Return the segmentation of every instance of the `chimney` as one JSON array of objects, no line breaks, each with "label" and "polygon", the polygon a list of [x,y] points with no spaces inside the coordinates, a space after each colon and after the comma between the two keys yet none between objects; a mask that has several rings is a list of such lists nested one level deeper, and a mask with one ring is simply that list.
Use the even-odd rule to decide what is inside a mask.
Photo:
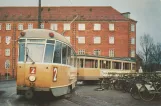
[{"label": "chimney", "polygon": [[130,12],[125,12],[127,13],[122,13],[122,15],[126,18],[130,18]]}]

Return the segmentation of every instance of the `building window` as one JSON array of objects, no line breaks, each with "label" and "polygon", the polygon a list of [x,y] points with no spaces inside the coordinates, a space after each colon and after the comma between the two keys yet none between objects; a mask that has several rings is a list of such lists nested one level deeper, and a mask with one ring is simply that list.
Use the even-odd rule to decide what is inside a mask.
[{"label": "building window", "polygon": [[11,40],[11,36],[6,36],[6,41],[5,42],[8,46],[10,44]]},{"label": "building window", "polygon": [[85,37],[78,37],[78,44],[85,44]]},{"label": "building window", "polygon": [[33,24],[31,23],[28,24],[28,29],[33,29]]},{"label": "building window", "polygon": [[6,30],[11,30],[11,24],[10,23],[6,23]]},{"label": "building window", "polygon": [[133,24],[131,24],[131,31],[134,32],[135,30],[135,25]]},{"label": "building window", "polygon": [[109,52],[109,57],[114,57],[114,49],[110,49]]},{"label": "building window", "polygon": [[131,44],[133,44],[134,46],[135,42],[135,38],[132,37],[131,40]]},{"label": "building window", "polygon": [[94,55],[98,56],[101,55],[101,51],[99,50],[94,50]]},{"label": "building window", "polygon": [[110,31],[114,31],[114,24],[110,23],[109,25],[109,29]]},{"label": "building window", "polygon": [[78,50],[78,54],[80,55],[84,55],[85,54],[85,50]]},{"label": "building window", "polygon": [[18,25],[18,30],[23,30],[23,25],[24,24],[20,23]]},{"label": "building window", "polygon": [[70,30],[70,24],[64,24],[64,30]]},{"label": "building window", "polygon": [[65,36],[65,37],[70,43],[70,36]]},{"label": "building window", "polygon": [[94,24],[94,30],[101,30],[101,24]]},{"label": "building window", "polygon": [[101,38],[99,37],[94,37],[94,44],[100,44],[101,42]]},{"label": "building window", "polygon": [[2,28],[2,24],[0,22],[0,31]]},{"label": "building window", "polygon": [[131,57],[135,57],[135,50],[131,50]]},{"label": "building window", "polygon": [[109,44],[114,44],[114,36],[110,36],[109,39]]},{"label": "building window", "polygon": [[41,23],[40,27],[42,28],[40,29],[44,29],[44,23]]},{"label": "building window", "polygon": [[85,30],[85,24],[78,24],[78,30]]},{"label": "building window", "polygon": [[51,24],[50,29],[53,30],[57,30],[57,24]]},{"label": "building window", "polygon": [[10,49],[5,49],[5,56],[10,56]]}]

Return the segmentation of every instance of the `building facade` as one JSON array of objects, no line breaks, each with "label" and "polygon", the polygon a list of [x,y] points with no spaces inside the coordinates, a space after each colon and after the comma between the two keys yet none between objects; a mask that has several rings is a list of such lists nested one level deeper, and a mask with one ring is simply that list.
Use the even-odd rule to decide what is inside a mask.
[{"label": "building facade", "polygon": [[[64,35],[70,42],[73,46],[77,53],[78,54],[82,55],[86,54],[91,55],[97,55],[111,57],[131,58],[135,58],[136,50],[136,21],[129,18],[130,13],[121,13],[109,6],[104,6],[100,7],[95,6],[79,7],[67,7],[61,6],[63,7],[41,7],[41,28],[54,30]],[[16,67],[16,63],[18,58],[18,42],[17,42],[19,35],[22,30],[29,29],[38,28],[38,7],[0,7],[0,75],[6,75],[7,72],[10,75],[15,76]]]}]

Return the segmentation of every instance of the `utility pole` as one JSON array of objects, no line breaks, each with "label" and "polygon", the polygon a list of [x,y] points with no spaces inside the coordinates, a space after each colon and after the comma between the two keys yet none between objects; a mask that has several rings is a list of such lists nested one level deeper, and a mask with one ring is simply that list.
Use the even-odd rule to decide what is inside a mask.
[{"label": "utility pole", "polygon": [[38,14],[38,28],[41,29],[41,0],[39,0],[39,1]]}]

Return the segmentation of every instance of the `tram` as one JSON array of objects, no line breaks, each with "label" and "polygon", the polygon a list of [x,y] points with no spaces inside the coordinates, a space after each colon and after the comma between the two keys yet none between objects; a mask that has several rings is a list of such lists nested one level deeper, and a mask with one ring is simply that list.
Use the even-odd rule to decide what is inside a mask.
[{"label": "tram", "polygon": [[56,32],[51,30],[41,29],[27,29],[29,30],[25,30],[20,33],[19,42],[19,56],[17,70],[17,82],[16,80],[17,86],[17,94],[20,95],[25,95],[26,99],[31,99],[37,91],[48,92],[52,92],[53,95],[57,97],[58,96],[64,95],[70,93],[75,87],[77,79],[76,58],[76,54],[71,45],[64,36]]},{"label": "tram", "polygon": [[135,60],[126,59],[116,58],[110,58],[101,56],[85,55],[78,55],[77,58],[78,67],[77,65],[78,73],[78,80],[81,81],[91,81],[96,80],[96,81],[100,79],[98,78],[102,78],[108,76],[109,76],[116,73],[120,74],[123,73],[127,74],[130,73],[134,73],[136,72],[135,67],[136,67],[136,63]]}]

